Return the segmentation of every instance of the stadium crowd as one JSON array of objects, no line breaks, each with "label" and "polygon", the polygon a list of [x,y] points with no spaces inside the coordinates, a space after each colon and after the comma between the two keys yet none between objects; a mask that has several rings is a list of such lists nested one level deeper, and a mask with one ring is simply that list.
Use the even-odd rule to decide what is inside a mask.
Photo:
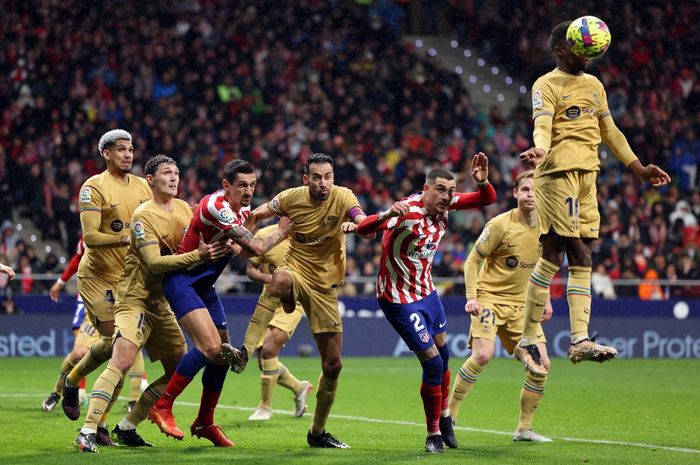
[{"label": "stadium crowd", "polygon": [[[76,0],[11,1],[0,19],[0,37],[5,46],[0,56],[0,210],[6,218],[12,210],[35,223],[43,239],[56,239],[72,251],[80,230],[76,199],[81,182],[104,169],[95,144],[105,129],[120,127],[133,133],[137,166],[156,153],[167,153],[179,162],[181,173],[180,196],[192,204],[218,187],[219,171],[227,161],[242,156],[258,167],[257,205],[285,188],[300,184],[303,161],[315,151],[334,155],[336,183],[352,188],[369,214],[388,207],[395,198],[421,190],[427,167],[440,165],[460,174],[459,190],[475,190],[466,166],[472,154],[482,150],[490,156],[490,179],[500,198],[491,208],[454,215],[435,261],[434,276],[461,276],[463,263],[486,220],[512,206],[509,183],[522,169],[517,155],[531,145],[530,105],[523,99],[508,116],[499,109],[474,106],[459,77],[430,60],[418,57],[367,7],[350,2],[286,1],[229,2],[210,0],[172,2],[158,9],[152,2],[116,1],[94,5]],[[602,1],[598,10],[613,30],[613,46],[593,71],[605,83],[614,117],[641,159],[669,169],[676,183],[666,190],[641,189],[613,158],[604,154],[598,194],[603,218],[593,281],[595,293],[608,297],[632,295],[651,299],[700,293],[700,288],[655,286],[653,279],[700,279],[700,200],[699,85],[700,61],[679,59],[698,53],[698,5],[693,2],[653,3],[645,15],[632,14],[632,6],[613,11],[613,2]],[[545,24],[576,16],[563,2],[492,2],[454,1],[449,3],[464,41],[475,41],[521,76],[536,76],[543,68],[532,63],[548,63]],[[21,276],[24,272],[56,272],[60,267],[54,255],[38,261],[32,247],[18,239],[12,222],[2,222],[1,262],[11,264],[18,272],[18,292],[40,291],[39,284]],[[375,276],[381,250],[380,243],[348,240],[348,275]],[[640,287],[614,286],[616,278],[647,278]],[[241,259],[232,261],[232,273],[245,275]],[[366,292],[374,286],[346,286],[345,292]],[[464,287],[456,286],[444,292],[462,293]]]}]

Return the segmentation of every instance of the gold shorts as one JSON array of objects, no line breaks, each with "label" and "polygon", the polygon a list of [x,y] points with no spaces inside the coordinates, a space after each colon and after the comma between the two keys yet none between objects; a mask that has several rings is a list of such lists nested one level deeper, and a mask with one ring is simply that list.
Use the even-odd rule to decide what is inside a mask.
[{"label": "gold shorts", "polygon": [[[288,339],[290,340],[303,315],[303,307],[297,302],[295,311],[289,314],[284,311],[279,299],[267,296],[263,291],[258,300],[257,306],[266,308],[275,312],[272,320],[268,323],[268,327],[274,327],[286,333]],[[256,347],[260,348],[263,344],[266,333],[265,330],[257,343]]]},{"label": "gold shorts", "polygon": [[108,281],[100,277],[78,277],[77,288],[80,295],[85,305],[86,315],[95,327],[99,327],[99,322],[114,321],[113,310],[116,293],[116,282]]},{"label": "gold shorts", "polygon": [[101,338],[99,331],[88,321],[84,320],[79,329],[76,331],[74,344],[89,348],[90,346]]},{"label": "gold shorts", "polygon": [[[478,316],[472,315],[471,319],[469,347],[471,347],[473,338],[483,338],[494,342],[497,335],[500,339],[504,348],[512,355],[515,346],[521,339],[524,326],[525,313],[523,305],[494,304],[486,303],[481,303],[482,313]],[[546,339],[540,323],[536,341],[538,343],[545,343]]]},{"label": "gold shorts", "polygon": [[312,334],[325,333],[343,333],[342,321],[338,306],[338,300],[335,288],[325,289],[320,289],[316,287],[312,287],[301,275],[286,265],[282,265],[274,271],[288,273],[292,277],[293,285],[293,296],[298,305],[301,305],[308,319]]},{"label": "gold shorts", "polygon": [[539,229],[541,234],[547,234],[552,230],[558,235],[564,237],[587,238],[597,238],[599,234],[600,222],[600,214],[598,210],[596,181],[597,173],[589,171],[570,171],[554,173],[537,177],[534,181],[536,210],[539,221]]},{"label": "gold shorts", "polygon": [[151,361],[157,361],[174,355],[181,351],[186,350],[186,343],[176,318],[165,299],[157,305],[147,305],[142,302],[117,302],[114,308],[115,326],[114,337],[122,337],[133,343],[140,349],[145,347]]}]

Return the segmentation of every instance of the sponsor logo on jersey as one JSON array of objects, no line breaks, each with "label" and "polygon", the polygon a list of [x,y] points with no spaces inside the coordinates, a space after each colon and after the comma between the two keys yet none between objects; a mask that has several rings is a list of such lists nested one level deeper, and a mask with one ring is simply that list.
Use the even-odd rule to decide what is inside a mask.
[{"label": "sponsor logo on jersey", "polygon": [[88,185],[81,190],[80,195],[80,202],[83,203],[90,203],[92,200],[92,190]]},{"label": "sponsor logo on jersey", "polygon": [[531,263],[521,262],[520,261],[519,266],[522,269],[534,269],[535,265],[535,263]]},{"label": "sponsor logo on jersey", "polygon": [[533,90],[532,97],[532,101],[533,109],[535,109],[539,108],[543,106],[543,101],[542,94],[541,90],[537,89]]},{"label": "sponsor logo on jersey", "polygon": [[330,236],[312,237],[308,237],[301,233],[296,233],[295,236],[296,240],[300,243],[313,244],[324,243],[330,240],[331,238]]},{"label": "sponsor logo on jersey", "polygon": [[145,230],[144,226],[142,222],[135,222],[133,226],[133,231],[136,238],[142,240],[145,238]]},{"label": "sponsor logo on jersey", "polygon": [[116,220],[112,221],[110,225],[111,229],[115,232],[119,232],[123,230],[124,228],[124,223],[120,220]]},{"label": "sponsor logo on jersey", "polygon": [[581,108],[577,106],[573,106],[568,108],[565,110],[566,117],[571,120],[578,118],[581,114]]},{"label": "sponsor logo on jersey", "polygon": [[508,266],[510,268],[515,268],[517,267],[519,262],[517,257],[515,256],[511,256],[506,258],[506,266]]}]

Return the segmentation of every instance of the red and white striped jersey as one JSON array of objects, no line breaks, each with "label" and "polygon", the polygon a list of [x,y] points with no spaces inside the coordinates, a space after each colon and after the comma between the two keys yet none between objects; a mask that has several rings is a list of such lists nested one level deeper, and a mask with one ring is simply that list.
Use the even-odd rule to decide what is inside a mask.
[{"label": "red and white striped jersey", "polygon": [[237,225],[242,225],[250,214],[250,206],[243,207],[236,212],[225,199],[223,189],[204,197],[197,205],[194,210],[193,216],[186,233],[178,248],[177,253],[185,253],[198,249],[201,234],[205,243],[217,242],[225,236],[226,231]]},{"label": "red and white striped jersey", "polygon": [[[428,215],[421,194],[417,193],[401,200],[408,202],[410,207],[409,213],[403,216],[390,218],[378,228],[385,230],[382,240],[382,253],[376,289],[378,298],[395,303],[405,304],[419,301],[432,293],[435,289],[431,273],[434,256],[437,252],[440,241],[447,229],[449,211],[443,214]],[[471,193],[454,193],[449,210],[461,210],[482,207],[495,201],[495,192],[490,184],[487,188]]]}]

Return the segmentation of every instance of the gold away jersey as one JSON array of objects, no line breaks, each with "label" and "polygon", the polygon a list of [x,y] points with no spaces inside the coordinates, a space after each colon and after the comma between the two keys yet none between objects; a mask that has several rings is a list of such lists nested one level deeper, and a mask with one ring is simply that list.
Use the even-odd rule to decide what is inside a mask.
[{"label": "gold away jersey", "polygon": [[601,142],[599,119],[610,114],[604,87],[598,79],[590,74],[572,75],[556,69],[541,77],[534,83],[532,92],[533,120],[542,115],[552,115],[552,129],[551,146],[545,161],[536,168],[536,176],[570,170],[599,171],[598,147]]},{"label": "gold away jersey", "polygon": [[172,212],[167,211],[153,201],[148,201],[137,208],[132,218],[131,236],[132,242],[126,255],[126,265],[122,277],[117,284],[117,300],[121,302],[138,300],[150,303],[158,302],[164,298],[162,288],[162,274],[152,274],[144,264],[140,256],[142,247],[157,245],[162,256],[175,254],[178,246],[183,238],[192,218],[192,209],[184,200],[174,199]]},{"label": "gold away jersey", "polygon": [[[138,206],[153,198],[152,191],[145,179],[129,174],[126,182],[121,182],[106,171],[88,179],[81,188],[79,199],[80,212],[95,211],[101,214],[99,232],[116,236],[120,236],[129,230],[131,225],[131,217]],[[97,275],[109,281],[117,281],[121,275],[124,269],[127,247],[97,248],[92,248],[88,246],[82,259],[77,273],[78,277],[91,277]]]},{"label": "gold away jersey", "polygon": [[328,199],[322,202],[311,200],[308,186],[286,189],[276,196],[267,206],[276,214],[288,216],[294,223],[290,238],[289,250],[284,259],[284,264],[289,266],[302,276],[310,286],[322,289],[328,289],[342,284],[346,265],[345,236],[341,229],[341,224],[349,219],[348,212],[354,207],[360,208],[358,200],[351,190],[344,187],[332,186]]},{"label": "gold away jersey", "polygon": [[477,284],[477,301],[492,303],[508,303],[522,306],[525,302],[527,282],[533,269],[541,254],[541,245],[539,241],[539,231],[537,226],[530,227],[519,219],[517,208],[496,216],[487,223],[473,250],[485,260],[478,275]]}]

